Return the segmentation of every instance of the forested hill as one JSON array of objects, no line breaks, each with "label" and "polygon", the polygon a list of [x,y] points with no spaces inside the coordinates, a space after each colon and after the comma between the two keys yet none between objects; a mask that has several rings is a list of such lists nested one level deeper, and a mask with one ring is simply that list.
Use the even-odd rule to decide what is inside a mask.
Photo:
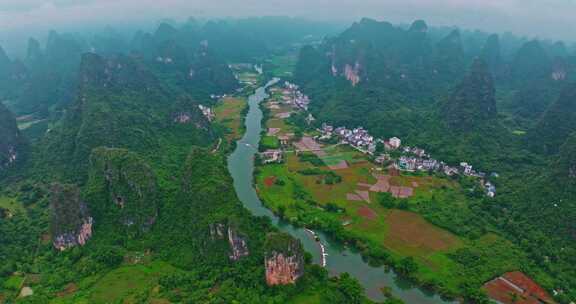
[{"label": "forested hill", "polygon": [[9,169],[10,169],[23,161],[25,156],[26,142],[23,136],[18,129],[15,117],[1,102],[0,104],[0,177],[5,176]]},{"label": "forested hill", "polygon": [[92,33],[61,33],[50,31],[45,43],[40,43],[38,39],[30,38],[26,54],[22,54],[18,59],[7,56],[5,50],[0,46],[0,100],[7,101],[11,109],[19,115],[33,114],[41,118],[59,114],[64,107],[74,101],[78,84],[76,74],[81,62],[82,53],[91,52],[106,57],[122,54],[133,54],[138,56],[150,66],[159,77],[169,80],[173,90],[184,90],[187,94],[204,101],[212,94],[230,93],[238,86],[228,67],[230,63],[260,63],[268,56],[275,53],[282,54],[297,47],[305,41],[310,41],[335,32],[337,27],[328,23],[316,22],[284,17],[263,17],[255,18],[199,21],[192,18],[183,23],[167,22],[160,23],[153,31],[127,31],[111,27]]},{"label": "forested hill", "polygon": [[[69,179],[84,180],[89,157],[92,149],[102,146],[131,149],[152,156],[163,149],[162,136],[173,132],[177,134],[187,134],[181,141],[193,144],[207,145],[212,142],[210,126],[191,97],[181,92],[172,90],[151,72],[149,68],[136,57],[123,55],[105,58],[95,54],[85,54],[82,59],[78,79],[79,87],[76,100],[67,110],[63,117],[48,133],[42,140],[39,146],[35,166],[39,171]],[[182,124],[174,118],[177,113],[186,113],[191,119]]]},{"label": "forested hill", "polygon": [[[538,122],[545,112],[553,112],[555,100],[561,99],[561,91],[576,79],[576,56],[559,43],[531,40],[512,38],[508,35],[503,36],[473,33],[456,30],[447,31],[428,26],[423,20],[417,20],[409,28],[364,18],[333,38],[327,39],[319,46],[302,47],[294,78],[315,101],[310,105],[313,114],[323,121],[350,127],[363,126],[379,137],[400,136],[413,144],[442,150],[451,140],[451,145],[460,143],[459,138],[453,138],[452,132],[459,129],[465,129],[470,117],[450,106],[459,103],[450,101],[462,96],[462,109],[470,107],[470,113],[475,116],[482,116],[484,112],[474,106],[480,106],[479,96],[472,97],[484,90],[484,97],[490,100],[490,117],[499,117],[502,125],[496,129],[472,132],[467,132],[467,136],[495,137],[489,133],[498,132],[498,138],[505,144],[515,140],[507,137],[515,130],[527,131],[538,128]],[[469,79],[471,70],[477,69],[476,58],[480,58],[487,66],[489,73],[484,73],[484,85],[480,80],[473,84]],[[476,151],[469,151],[472,159],[492,168],[495,164]],[[446,151],[446,158],[462,157],[461,153]],[[494,94],[481,87],[486,85],[494,87]],[[454,122],[438,123],[451,116]]]},{"label": "forested hill", "polygon": [[[403,145],[423,147],[435,157],[456,164],[465,161],[473,163],[482,170],[500,173],[497,182],[500,192],[494,200],[487,201],[473,212],[480,214],[501,233],[524,249],[536,265],[556,278],[554,284],[565,290],[576,290],[576,283],[573,279],[574,227],[572,218],[576,209],[576,197],[570,189],[574,179],[574,135],[576,131],[574,84],[576,80],[576,50],[567,48],[563,42],[553,42],[486,33],[434,28],[421,21],[403,27],[369,19],[361,19],[340,34],[315,46],[306,46],[301,49],[294,79],[311,99],[309,107],[319,126],[322,122],[352,128],[361,126],[379,138],[401,137]],[[457,219],[459,210],[454,209],[451,216]]]},{"label": "forested hill", "polygon": [[[200,24],[192,19],[181,25],[161,24],[151,33],[140,32],[128,38],[109,31],[93,36],[50,33],[45,47],[32,38],[23,62],[10,58],[0,50],[0,303],[304,303],[309,297],[321,303],[369,303],[360,284],[347,275],[330,278],[323,268],[311,264],[298,241],[277,231],[267,219],[253,217],[239,202],[226,166],[226,153],[232,148],[221,140],[231,132],[241,133],[241,125],[230,131],[224,118],[215,121],[212,110],[228,101],[209,96],[235,95],[240,85],[229,64],[245,60],[250,64],[259,64],[274,52],[285,52],[310,34],[324,32],[329,26],[284,18],[264,18],[239,21],[212,21]],[[232,101],[243,106],[246,90]],[[242,121],[240,110],[229,120]],[[271,30],[273,25],[283,29],[282,33]]]}]

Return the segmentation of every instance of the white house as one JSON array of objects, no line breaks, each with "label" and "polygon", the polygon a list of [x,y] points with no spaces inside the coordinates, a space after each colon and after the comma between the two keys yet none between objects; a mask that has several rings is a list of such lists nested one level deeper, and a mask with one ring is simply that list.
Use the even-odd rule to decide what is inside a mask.
[{"label": "white house", "polygon": [[392,148],[396,149],[400,147],[401,145],[401,141],[400,139],[396,137],[393,137],[389,139],[389,144]]}]

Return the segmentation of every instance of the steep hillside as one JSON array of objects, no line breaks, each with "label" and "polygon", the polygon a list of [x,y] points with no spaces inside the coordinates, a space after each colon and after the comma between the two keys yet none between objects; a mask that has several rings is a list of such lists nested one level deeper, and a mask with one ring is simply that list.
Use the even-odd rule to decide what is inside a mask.
[{"label": "steep hillside", "polygon": [[464,72],[466,64],[464,54],[460,31],[454,29],[450,34],[439,41],[436,47],[435,55],[434,57],[435,71],[441,78],[449,81],[458,79]]},{"label": "steep hillside", "polygon": [[80,64],[81,54],[89,48],[73,35],[61,34],[51,30],[44,50],[36,39],[28,40],[28,50],[26,60],[26,64],[29,71],[29,76],[23,84],[21,91],[16,98],[15,107],[19,113],[25,114],[39,112],[43,116],[47,116],[50,109],[55,106],[64,106],[69,104],[73,101],[77,86],[76,72]]},{"label": "steep hillside", "polygon": [[13,166],[24,157],[25,141],[17,126],[16,120],[13,114],[0,102],[0,176],[2,176],[6,170]]},{"label": "steep hillside", "polygon": [[51,188],[51,200],[50,204],[51,214],[51,220],[50,231],[52,235],[52,244],[58,251],[63,251],[76,246],[84,246],[92,236],[93,230],[92,231],[93,219],[87,205],[80,197],[80,190],[77,186],[69,185],[53,184]]},{"label": "steep hillside", "polygon": [[531,132],[528,141],[528,145],[537,151],[549,154],[553,154],[558,152],[560,147],[570,134],[576,130],[576,84],[567,84],[560,96],[555,102],[551,104],[542,117]]},{"label": "steep hillside", "polygon": [[565,184],[572,188],[576,182],[576,132],[574,132],[566,141],[561,147],[556,171],[557,175],[556,176],[560,182]]},{"label": "steep hillside", "polygon": [[446,122],[452,130],[463,131],[469,131],[476,126],[488,123],[496,118],[497,112],[496,108],[495,91],[493,79],[488,66],[481,58],[474,61],[474,62],[467,77],[455,88],[453,94],[444,105],[442,109],[442,114]]},{"label": "steep hillside", "polygon": [[105,231],[118,231],[132,237],[140,235],[150,230],[156,221],[158,216],[160,205],[160,192],[156,176],[148,164],[137,155],[124,149],[117,149],[100,147],[93,150],[90,157],[89,179],[87,184],[85,196],[96,219],[96,228]]},{"label": "steep hillside", "polygon": [[551,63],[550,58],[546,52],[542,47],[539,41],[535,40],[526,43],[519,49],[511,65],[511,78],[512,82],[518,85],[523,85],[537,81],[544,81],[550,76],[551,70]]},{"label": "steep hillside", "polygon": [[[256,247],[261,246],[263,235],[251,228],[247,218],[248,214],[237,199],[232,185],[232,181],[226,170],[224,159],[220,156],[200,148],[194,148],[190,153],[182,169],[182,174],[180,178],[181,187],[176,198],[167,202],[161,223],[163,231],[170,231],[169,236],[163,241],[172,242],[180,242],[185,241],[181,247],[182,251],[173,250],[171,254],[182,255],[187,250],[192,250],[198,254],[192,258],[199,258],[214,261],[227,258],[238,260],[243,256],[247,255]],[[189,266],[189,262],[185,262],[183,266]],[[173,234],[176,230],[179,234]]]},{"label": "steep hillside", "polygon": [[200,115],[191,116],[195,121],[175,122],[172,115],[178,111],[195,111],[189,104],[178,110],[177,105],[183,105],[181,101],[189,98],[170,91],[141,63],[135,58],[122,56],[106,59],[95,54],[87,54],[83,56],[79,77],[80,87],[76,101],[66,113],[62,120],[44,139],[42,151],[44,157],[43,162],[48,161],[47,165],[52,166],[52,171],[77,179],[82,177],[75,173],[87,169],[88,157],[93,149],[100,146],[126,148],[152,155],[162,147],[161,142],[162,135],[174,131],[189,131],[183,142],[203,144],[211,141],[204,118]]},{"label": "steep hillside", "polygon": [[500,76],[503,71],[503,62],[501,54],[501,48],[499,36],[497,34],[493,34],[487,39],[485,44],[482,49],[480,57],[488,66],[493,76]]},{"label": "steep hillside", "polygon": [[27,67],[19,60],[11,60],[5,52],[3,48],[0,45],[0,102],[6,100],[13,101],[20,93],[24,84],[29,79],[29,72]]}]

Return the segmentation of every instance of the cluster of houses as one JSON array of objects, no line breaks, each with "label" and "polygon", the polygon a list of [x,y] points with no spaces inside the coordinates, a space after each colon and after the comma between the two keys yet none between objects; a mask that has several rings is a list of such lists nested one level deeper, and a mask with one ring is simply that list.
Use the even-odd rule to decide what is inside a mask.
[{"label": "cluster of houses", "polygon": [[[322,140],[330,140],[336,137],[340,144],[345,144],[350,146],[365,154],[374,155],[376,152],[378,144],[382,144],[386,152],[376,157],[375,161],[382,164],[391,160],[395,168],[400,170],[412,172],[418,171],[441,172],[448,176],[461,175],[479,178],[488,198],[496,196],[496,187],[492,182],[488,181],[486,173],[474,170],[473,166],[465,162],[460,163],[459,166],[451,166],[442,161],[434,159],[423,149],[417,147],[403,146],[401,139],[397,137],[393,137],[386,140],[380,139],[370,135],[368,131],[361,127],[350,129],[343,127],[335,127],[324,122],[319,130],[321,134],[315,138]],[[286,81],[280,91],[283,102],[290,105],[299,110],[307,111],[310,100],[307,96],[300,91],[298,85]],[[261,154],[264,163],[282,162],[282,154],[281,150],[269,150]],[[403,153],[398,159],[393,160],[387,152],[399,150]],[[314,120],[310,113],[309,120]],[[494,172],[492,176],[497,176]]]},{"label": "cluster of houses", "polygon": [[227,94],[218,95],[216,94],[212,94],[211,93],[210,98],[214,100],[218,100],[224,98],[228,97],[227,96]]},{"label": "cluster of houses", "polygon": [[352,129],[348,129],[344,127],[340,127],[334,128],[333,126],[323,123],[322,126],[320,139],[329,139],[335,136],[339,139],[342,144],[347,144],[359,150],[364,153],[373,154],[376,149],[377,140],[372,136],[368,133],[369,132],[361,127]]},{"label": "cluster of houses", "polygon": [[264,164],[275,163],[281,163],[283,160],[283,151],[280,149],[269,149],[259,154]]},{"label": "cluster of houses", "polygon": [[301,110],[307,111],[310,101],[309,97],[301,92],[298,85],[286,81],[284,84],[284,89],[281,91],[283,102]]},{"label": "cluster of houses", "polygon": [[[457,166],[450,166],[444,162],[432,158],[422,149],[414,147],[404,147],[403,149],[404,155],[401,156],[394,165],[399,169],[412,172],[417,171],[427,171],[442,172],[448,176],[460,175],[472,177],[480,179],[481,183],[485,190],[487,196],[493,198],[496,194],[496,188],[494,184],[487,180],[487,174],[484,172],[474,170],[473,166],[466,162],[462,162]],[[497,174],[493,172],[492,176],[497,176]]]},{"label": "cluster of houses", "polygon": [[203,105],[198,105],[198,106],[202,113],[208,120],[208,121],[212,121],[215,117],[215,114],[211,108]]},{"label": "cluster of houses", "polygon": [[[336,127],[323,123],[320,130],[321,134],[318,138],[321,140],[328,140],[335,136],[338,138],[341,144],[347,144],[360,151],[367,154],[374,155],[378,143],[382,143],[386,151],[391,151],[401,149],[402,155],[392,165],[397,169],[410,172],[425,171],[442,172],[448,176],[461,175],[479,178],[487,196],[492,197],[496,196],[496,188],[494,184],[487,180],[486,173],[474,170],[471,164],[463,162],[458,166],[450,166],[444,162],[434,159],[423,149],[417,147],[401,146],[401,139],[394,137],[387,140],[378,139],[370,135],[366,130],[361,127],[350,129],[343,127]],[[375,158],[376,163],[382,164],[392,160],[389,153],[383,153]]]}]

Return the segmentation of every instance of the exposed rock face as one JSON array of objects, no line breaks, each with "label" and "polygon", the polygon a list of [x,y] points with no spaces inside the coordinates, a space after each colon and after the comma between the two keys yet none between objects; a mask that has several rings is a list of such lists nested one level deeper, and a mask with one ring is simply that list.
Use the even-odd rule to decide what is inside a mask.
[{"label": "exposed rock face", "polygon": [[266,277],[266,281],[269,286],[292,284],[296,282],[304,273],[304,254],[302,244],[288,235],[283,233],[272,233],[267,236],[265,247],[266,254],[265,257]]},{"label": "exposed rock face", "polygon": [[0,104],[0,175],[6,170],[14,165],[20,158],[21,149],[23,144],[23,138],[18,129],[15,117],[13,115],[1,102]]},{"label": "exposed rock face", "polygon": [[69,185],[53,184],[51,191],[51,230],[53,241],[53,246],[57,249],[61,251],[77,246],[83,246],[92,237],[92,230],[93,220],[85,203],[81,201],[79,188],[73,185]]},{"label": "exposed rock face", "polygon": [[90,175],[88,184],[91,207],[100,222],[111,221],[115,226],[120,225],[124,230],[137,234],[148,231],[155,222],[158,215],[159,197],[157,182],[154,172],[137,154],[124,149],[98,148],[93,150],[90,159]]},{"label": "exposed rock face", "polygon": [[210,236],[213,241],[226,239],[230,248],[230,253],[229,258],[233,261],[237,261],[246,256],[250,254],[247,243],[246,239],[239,234],[237,229],[232,227],[232,225],[227,225],[221,223],[209,224]]},{"label": "exposed rock face", "polygon": [[[202,111],[201,106],[188,97],[181,97],[175,105],[173,111],[171,112],[170,119],[173,123],[178,124],[193,124],[196,128],[206,130],[210,132],[210,122],[208,118]],[[209,108],[204,108],[208,110],[209,112]]]},{"label": "exposed rock face", "polygon": [[496,108],[495,91],[492,77],[486,64],[480,59],[476,59],[472,66],[470,73],[456,88],[453,94],[446,104],[442,107],[442,113],[447,124],[454,130],[466,131],[488,120],[496,117],[497,113]]},{"label": "exposed rock face", "polygon": [[346,78],[353,85],[351,86],[356,86],[361,80],[360,76],[359,75],[361,65],[357,61],[352,67],[350,64],[346,64],[344,70],[344,74]]},{"label": "exposed rock face", "polygon": [[238,235],[237,231],[228,226],[228,239],[231,249],[230,260],[236,261],[245,256],[249,256],[249,251],[246,240],[242,237]]},{"label": "exposed rock face", "polygon": [[568,69],[569,71],[568,65],[565,59],[561,57],[557,57],[553,60],[551,74],[550,76],[552,80],[557,81],[565,81],[568,75]]}]

